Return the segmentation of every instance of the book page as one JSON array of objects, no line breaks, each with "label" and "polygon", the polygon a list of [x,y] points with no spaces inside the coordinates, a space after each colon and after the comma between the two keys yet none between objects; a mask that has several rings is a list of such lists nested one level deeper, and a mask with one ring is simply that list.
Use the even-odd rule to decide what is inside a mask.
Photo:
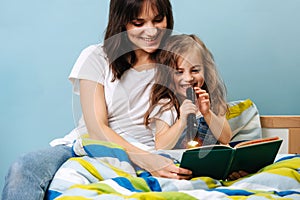
[{"label": "book page", "polygon": [[208,145],[197,147],[187,149],[187,151],[199,151],[204,150],[206,151],[212,149],[231,149],[233,148],[228,145],[220,144],[215,144],[213,145]]},{"label": "book page", "polygon": [[238,144],[233,147],[235,148],[239,148],[237,147],[252,145],[254,144],[267,142],[272,141],[278,140],[281,138],[277,137],[272,137],[270,138],[264,138],[253,140],[251,140],[239,143]]}]

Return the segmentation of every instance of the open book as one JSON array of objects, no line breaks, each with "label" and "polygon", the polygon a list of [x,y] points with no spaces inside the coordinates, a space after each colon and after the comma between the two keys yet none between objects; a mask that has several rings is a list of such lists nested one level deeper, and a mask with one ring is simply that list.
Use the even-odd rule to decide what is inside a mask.
[{"label": "open book", "polygon": [[189,149],[184,152],[181,160],[180,167],[192,170],[194,177],[203,176],[208,176],[217,179],[221,179],[225,180],[231,172],[236,172],[240,170],[250,173],[254,173],[266,166],[273,163],[283,140],[278,137],[273,137],[271,138],[266,138],[253,140],[249,141],[235,142],[230,143],[231,146],[223,145],[213,145],[198,147],[193,149]]}]

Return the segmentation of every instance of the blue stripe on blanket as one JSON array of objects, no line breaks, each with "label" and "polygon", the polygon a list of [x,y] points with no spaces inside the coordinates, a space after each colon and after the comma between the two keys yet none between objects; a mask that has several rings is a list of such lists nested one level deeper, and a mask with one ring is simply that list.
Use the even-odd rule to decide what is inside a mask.
[{"label": "blue stripe on blanket", "polygon": [[135,188],[134,187],[128,179],[124,177],[115,177],[117,178],[112,178],[112,180],[114,180],[116,182],[121,186],[131,191],[132,192],[142,192],[142,191]]},{"label": "blue stripe on blanket", "polygon": [[282,197],[293,194],[300,194],[300,192],[287,190],[288,191],[284,191],[276,192],[275,190],[275,194],[276,194]]},{"label": "blue stripe on blanket", "polygon": [[138,177],[140,177],[144,179],[151,190],[152,191],[154,191],[161,192],[162,190],[160,186],[160,184],[157,179],[152,176],[151,173],[150,173],[139,168],[137,172]]},{"label": "blue stripe on blanket", "polygon": [[47,193],[46,198],[44,199],[48,200],[52,200],[61,195],[62,193],[56,191],[50,190],[48,190]]},{"label": "blue stripe on blanket", "polygon": [[125,161],[130,163],[130,161],[127,154],[126,153],[123,149],[107,147],[103,145],[99,145],[95,144],[96,145],[88,145],[84,146],[84,149],[89,156],[94,157],[112,157],[117,158],[121,161]]},{"label": "blue stripe on blanket", "polygon": [[142,177],[146,182],[151,190],[152,191],[159,192],[163,191],[162,190],[158,181],[156,178],[150,176],[148,177]]},{"label": "blue stripe on blanket", "polygon": [[285,160],[293,158],[298,157],[300,158],[300,155],[298,154],[294,154],[296,155],[291,155],[283,157],[277,160],[275,163]]},{"label": "blue stripe on blanket", "polygon": [[240,195],[244,196],[248,196],[254,194],[253,192],[248,192],[250,191],[236,189],[232,190],[228,189],[216,188],[215,189],[211,189],[211,191],[216,191],[221,192],[227,195],[232,196]]}]

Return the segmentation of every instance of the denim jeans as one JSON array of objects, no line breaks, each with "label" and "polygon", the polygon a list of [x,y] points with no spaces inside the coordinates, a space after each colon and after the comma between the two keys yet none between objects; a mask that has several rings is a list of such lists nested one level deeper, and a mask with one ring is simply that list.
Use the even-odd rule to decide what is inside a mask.
[{"label": "denim jeans", "polygon": [[60,145],[59,146],[51,147],[42,150],[29,153],[22,156],[11,165],[9,170],[6,176],[4,188],[2,194],[2,200],[43,200],[46,192],[51,181],[54,175],[60,166],[68,159],[72,157],[72,151],[71,147]]}]

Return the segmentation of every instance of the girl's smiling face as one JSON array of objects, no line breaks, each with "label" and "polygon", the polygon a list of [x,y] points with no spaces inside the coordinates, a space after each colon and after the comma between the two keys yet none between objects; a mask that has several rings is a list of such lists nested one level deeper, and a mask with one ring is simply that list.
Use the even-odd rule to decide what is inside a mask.
[{"label": "girl's smiling face", "polygon": [[176,93],[182,96],[186,97],[186,89],[189,87],[199,87],[201,88],[204,84],[204,69],[203,64],[200,53],[197,52],[197,49],[194,49],[182,56],[177,60],[177,67],[174,72],[174,77],[173,75],[175,89]]}]

